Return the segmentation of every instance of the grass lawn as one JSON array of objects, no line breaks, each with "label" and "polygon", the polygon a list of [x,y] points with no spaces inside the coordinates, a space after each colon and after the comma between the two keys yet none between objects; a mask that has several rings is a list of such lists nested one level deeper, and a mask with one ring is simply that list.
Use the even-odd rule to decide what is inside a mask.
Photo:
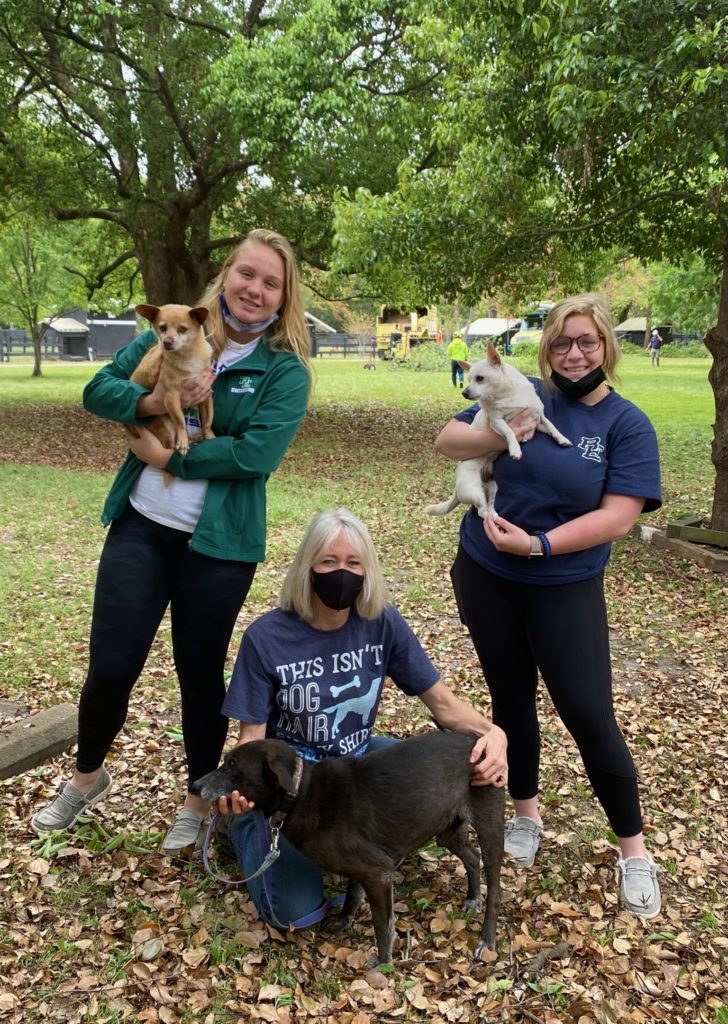
[{"label": "grass lawn", "polygon": [[[199,865],[161,859],[155,846],[178,800],[183,769],[177,692],[166,619],[132,699],[129,719],[109,758],[115,792],[76,834],[39,843],[27,830],[27,818],[67,774],[70,760],[63,756],[19,778],[0,781],[0,1016],[9,1021],[190,1022],[295,1021],[350,1024],[593,1020],[725,1022],[728,1012],[722,981],[726,942],[723,774],[725,739],[726,582],[687,561],[629,538],[615,547],[607,581],[617,711],[639,767],[649,843],[662,869],[665,911],[659,921],[640,923],[620,912],[615,902],[613,836],[594,801],[573,744],[542,694],[542,786],[547,818],[542,854],[529,872],[506,863],[498,956],[493,964],[470,963],[477,925],[459,913],[462,881],[453,862],[428,849],[403,865],[397,877],[398,945],[393,973],[374,977],[363,968],[373,938],[366,913],[348,938],[307,931],[285,939],[259,925],[242,889],[226,889],[205,876]],[[422,509],[450,492],[454,468],[433,452],[432,441],[442,424],[465,404],[446,373],[423,373],[326,358],[317,361],[314,402],[291,449],[269,484],[269,552],[239,619],[232,654],[248,621],[273,604],[286,566],[314,510],[339,504],[350,505],[371,527],[394,598],[452,687],[487,710],[487,692],[452,597],[447,573],[457,544],[459,515],[433,520]],[[0,695],[38,708],[77,698],[85,673],[85,652],[97,559],[103,539],[99,510],[124,446],[121,428],[80,410],[80,391],[99,364],[48,364],[41,379],[30,378],[30,366],[0,365]],[[621,392],[649,413],[660,439],[666,505],[650,522],[710,510],[713,477],[710,454],[713,412],[707,360],[664,359],[658,370],[638,353],[623,359]],[[382,727],[398,735],[426,727],[425,716],[391,687],[380,711]],[[569,953],[549,960],[547,952],[565,940]],[[524,972],[543,954],[527,985]]]}]

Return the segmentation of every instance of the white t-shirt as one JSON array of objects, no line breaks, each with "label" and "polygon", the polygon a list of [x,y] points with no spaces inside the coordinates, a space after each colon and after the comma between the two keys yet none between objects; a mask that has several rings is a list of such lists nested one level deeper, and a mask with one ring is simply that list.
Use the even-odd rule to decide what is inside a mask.
[{"label": "white t-shirt", "polygon": [[[153,521],[169,527],[190,533],[194,531],[204,504],[208,483],[207,479],[187,480],[172,476],[167,487],[164,486],[164,471],[148,464],[139,476],[129,496],[130,503],[136,511]],[[213,360],[213,370],[216,376],[252,353],[258,345],[259,337],[243,345],[228,338],[226,348],[217,360]],[[197,410],[185,410],[185,420],[191,442],[203,436]]]}]

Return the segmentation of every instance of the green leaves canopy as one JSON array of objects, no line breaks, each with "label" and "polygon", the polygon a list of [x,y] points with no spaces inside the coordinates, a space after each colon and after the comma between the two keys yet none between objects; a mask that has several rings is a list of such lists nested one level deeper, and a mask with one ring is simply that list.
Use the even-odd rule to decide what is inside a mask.
[{"label": "green leaves canopy", "polygon": [[149,301],[194,300],[216,268],[217,252],[255,225],[271,226],[289,235],[304,259],[325,267],[331,238],[330,205],[335,184],[364,183],[375,193],[393,184],[396,165],[404,151],[427,160],[429,105],[441,68],[408,50],[405,27],[414,15],[408,4],[344,0],[293,0],[284,4],[138,0],[123,4],[61,0],[50,7],[38,0],[7,0],[0,14],[0,56],[5,70],[2,102],[5,128],[0,137],[0,186],[64,220],[100,219],[112,223],[126,236],[129,255],[138,261]]}]

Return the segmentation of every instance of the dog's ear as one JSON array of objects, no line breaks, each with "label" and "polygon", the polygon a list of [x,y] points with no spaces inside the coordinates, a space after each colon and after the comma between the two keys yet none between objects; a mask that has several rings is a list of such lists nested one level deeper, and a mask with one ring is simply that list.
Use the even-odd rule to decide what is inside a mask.
[{"label": "dog's ear", "polygon": [[466,372],[469,371],[471,367],[471,363],[464,361],[458,361],[459,366]]},{"label": "dog's ear", "polygon": [[196,321],[200,325],[204,324],[209,314],[209,309],[204,306],[198,306],[190,309],[189,313],[190,317]]},{"label": "dog's ear", "polygon": [[502,361],[499,353],[491,341],[488,341],[487,346],[487,353],[488,361],[493,365],[500,365]]},{"label": "dog's ear", "polygon": [[288,751],[274,750],[266,758],[268,768],[275,778],[278,786],[290,793],[295,792],[296,788],[292,775],[292,773],[295,763],[295,755]]},{"label": "dog's ear", "polygon": [[140,304],[135,307],[135,311],[141,316],[153,323],[154,323],[159,313],[159,307],[151,304]]}]

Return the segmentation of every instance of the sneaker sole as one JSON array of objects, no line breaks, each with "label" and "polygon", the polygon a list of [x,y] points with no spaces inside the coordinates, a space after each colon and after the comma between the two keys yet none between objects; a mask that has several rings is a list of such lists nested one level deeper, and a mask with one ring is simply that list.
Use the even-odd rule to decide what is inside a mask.
[{"label": "sneaker sole", "polygon": [[31,829],[37,834],[48,834],[55,831],[65,831],[71,828],[79,818],[99,802],[107,796],[113,787],[113,783],[111,779],[104,790],[86,803],[66,826],[46,826],[35,823],[35,816],[31,818],[29,824]]}]

